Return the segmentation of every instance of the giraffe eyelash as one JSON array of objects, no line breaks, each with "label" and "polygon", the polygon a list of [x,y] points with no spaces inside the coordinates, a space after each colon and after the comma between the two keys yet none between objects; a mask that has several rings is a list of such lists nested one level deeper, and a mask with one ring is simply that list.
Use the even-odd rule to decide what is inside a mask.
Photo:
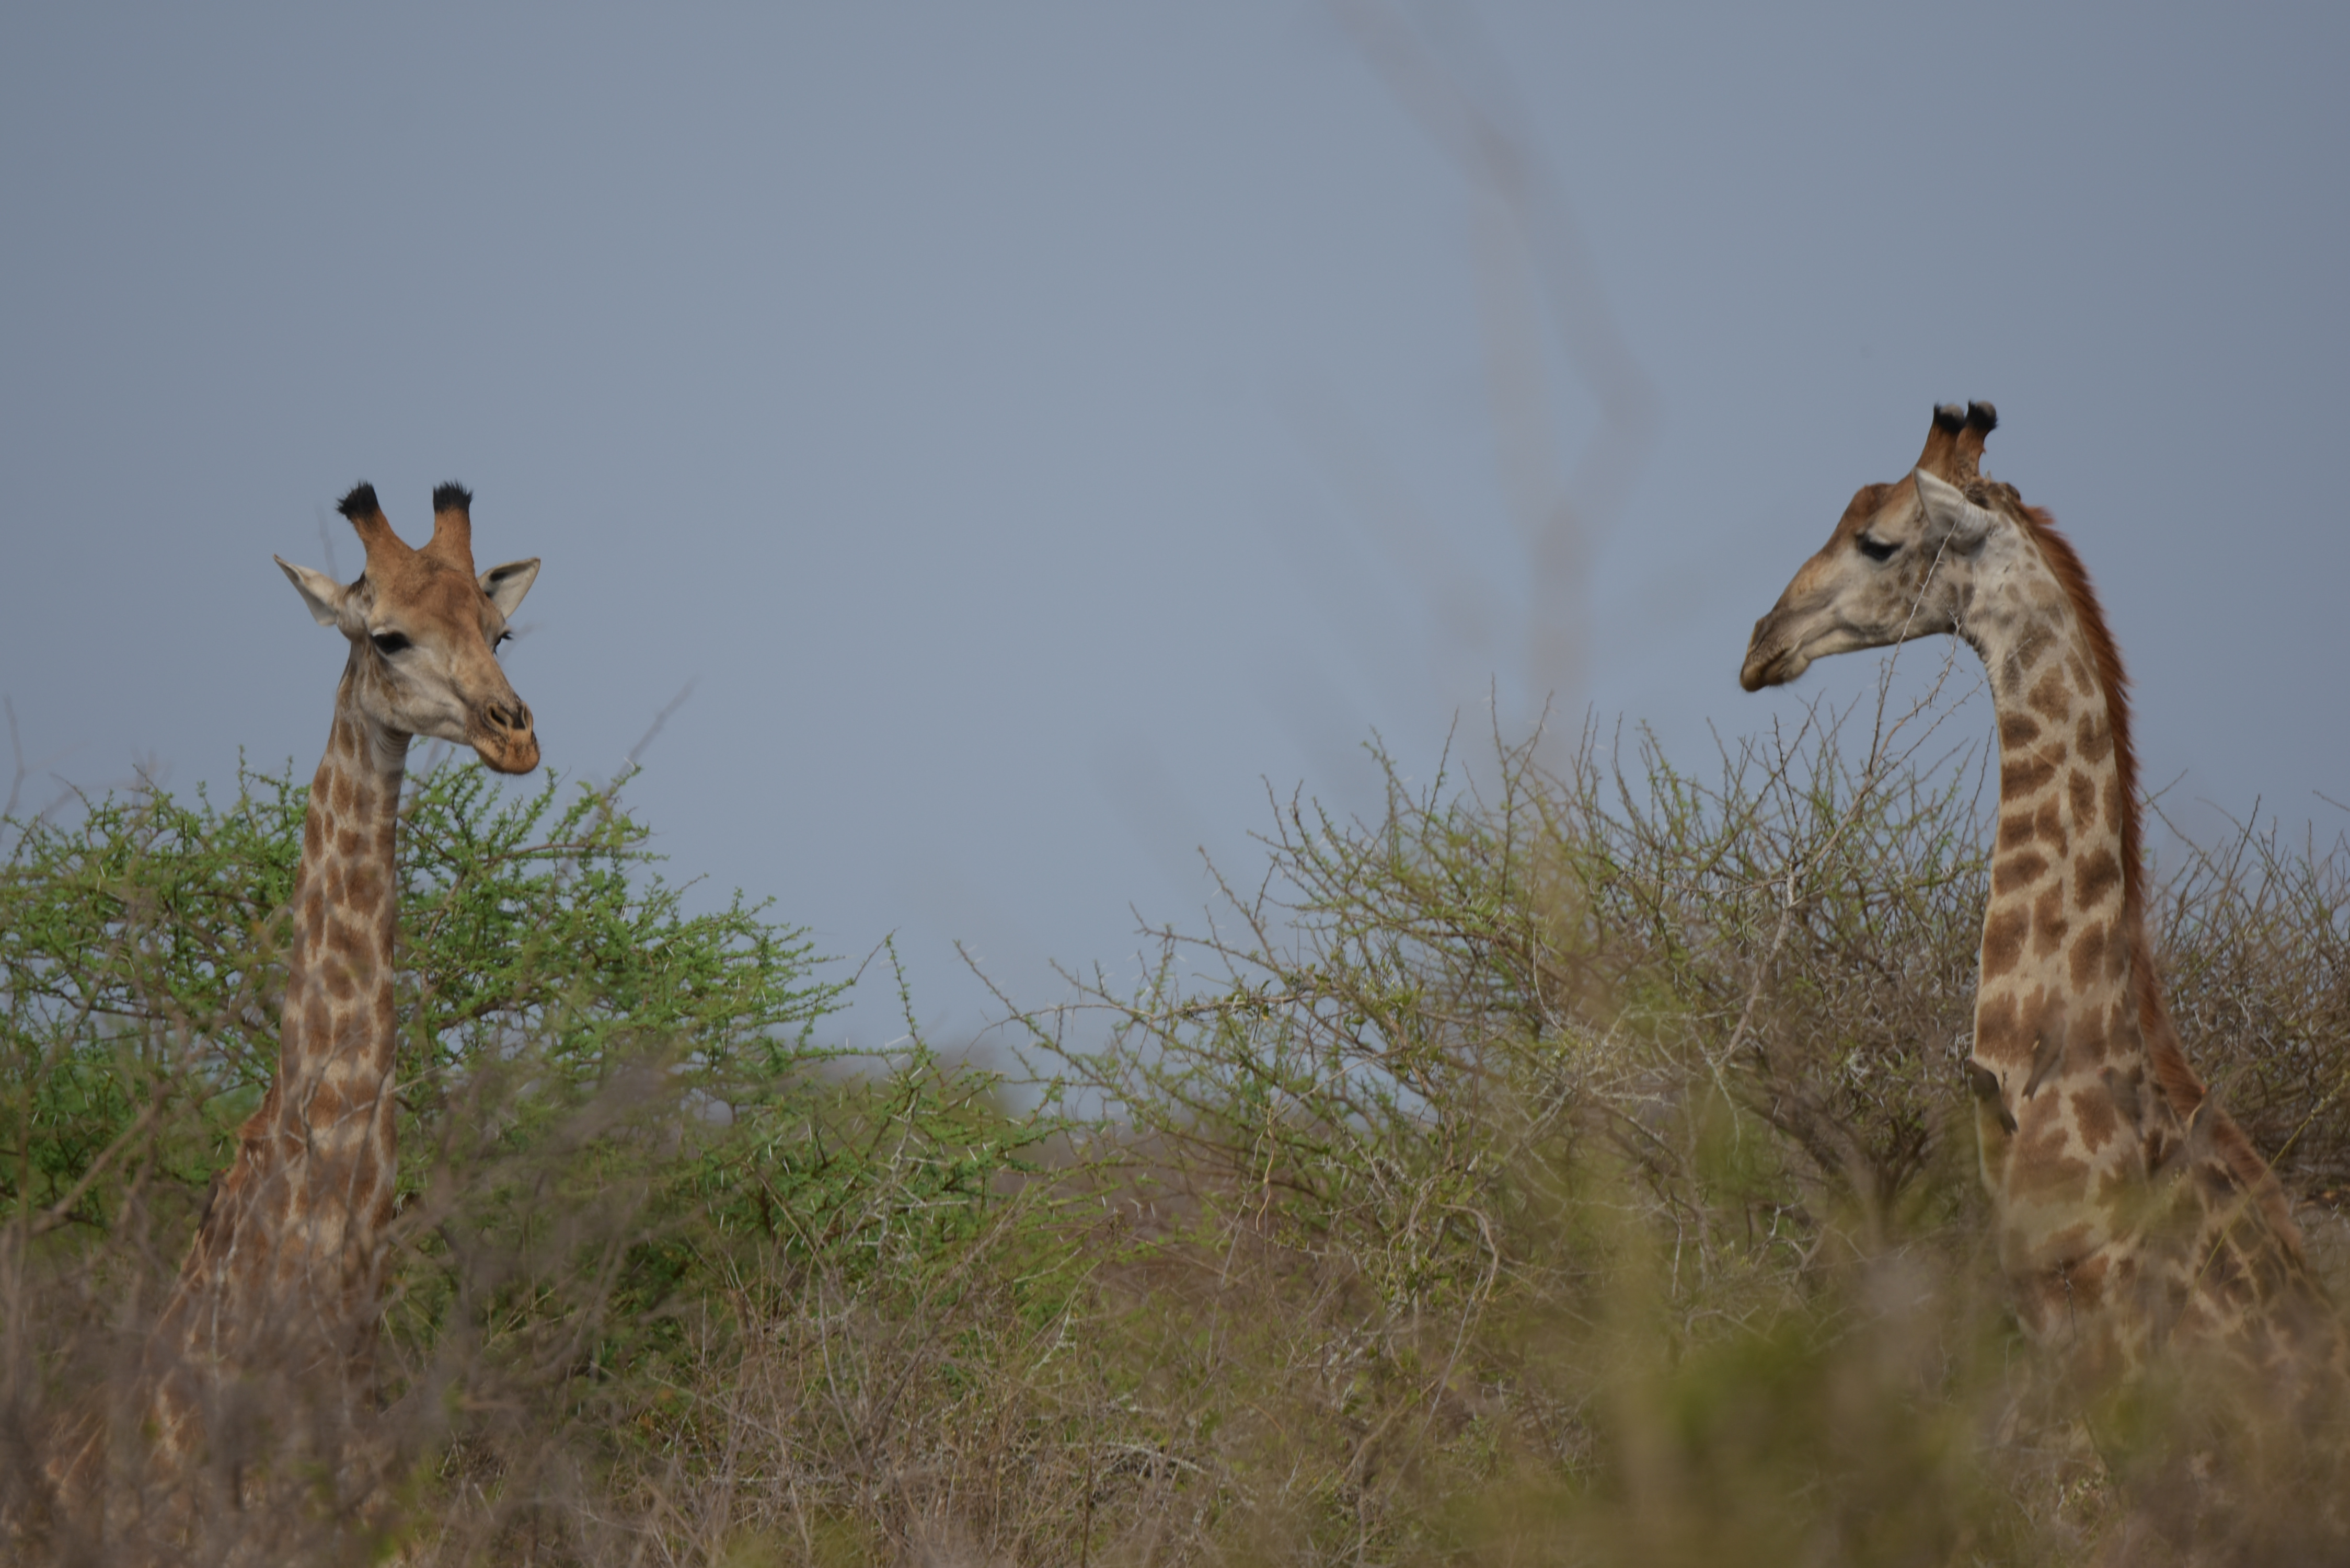
[{"label": "giraffe eyelash", "polygon": [[1887,560],[1900,549],[1899,545],[1882,542],[1864,535],[1856,537],[1856,542],[1857,547],[1873,561],[1881,562]]},{"label": "giraffe eyelash", "polygon": [[371,640],[379,653],[387,657],[399,653],[411,646],[411,639],[396,631],[372,634]]}]

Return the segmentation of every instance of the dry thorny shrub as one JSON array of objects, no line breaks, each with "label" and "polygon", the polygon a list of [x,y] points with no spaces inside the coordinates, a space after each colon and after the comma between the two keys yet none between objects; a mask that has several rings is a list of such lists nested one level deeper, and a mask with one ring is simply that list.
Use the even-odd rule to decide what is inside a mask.
[{"label": "dry thorny shrub", "polygon": [[[1079,1007],[1023,1016],[1029,1076],[1011,1085],[921,1050],[859,1066],[824,1061],[805,1031],[827,1001],[794,938],[739,909],[704,927],[629,873],[634,830],[599,804],[546,825],[449,775],[415,817],[402,1210],[380,1411],[356,1434],[296,1420],[298,1391],[248,1386],[241,1511],[166,1519],[150,1542],[183,1558],[467,1563],[2068,1561],[2111,1539],[2119,1510],[2094,1442],[2052,1411],[1998,1305],[1960,1087],[1983,886],[1981,760],[1920,753],[1922,723],[1833,716],[1698,775],[1591,737],[1555,772],[1503,745],[1471,777],[1391,790],[1370,821],[1281,805],[1262,875],[1196,932],[1160,931],[1139,983],[1096,976]],[[5,894],[10,1042],[3,1475],[18,1553],[73,1561],[90,1523],[41,1513],[43,1446],[60,1417],[108,1407],[273,1033],[267,946],[299,801],[284,789],[177,819],[164,801],[93,805],[71,831],[19,824]],[[2158,936],[2184,1033],[2293,1181],[2341,1179],[2343,860],[2249,834],[2166,883]],[[137,1432],[115,1445],[136,1502]]]}]

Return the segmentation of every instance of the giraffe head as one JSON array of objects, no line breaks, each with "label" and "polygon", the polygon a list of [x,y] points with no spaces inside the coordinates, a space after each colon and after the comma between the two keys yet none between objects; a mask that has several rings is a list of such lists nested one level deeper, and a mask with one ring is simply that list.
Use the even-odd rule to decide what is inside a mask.
[{"label": "giraffe head", "polygon": [[1893,483],[1866,485],[1856,493],[1826,545],[1801,567],[1771,612],[1757,622],[1741,672],[1741,684],[1749,691],[1794,680],[1817,658],[1961,629],[1979,576],[1999,569],[2003,552],[1991,547],[2003,537],[2020,544],[2021,535],[2002,508],[1974,505],[1964,489],[1977,482],[1984,439],[1996,425],[1996,413],[1988,402],[1938,407],[1923,452],[1911,474]]},{"label": "giraffe head", "polygon": [[342,631],[352,644],[348,676],[360,711],[383,730],[400,736],[422,735],[473,746],[485,764],[500,773],[523,774],[535,768],[540,756],[529,710],[515,695],[494,653],[507,635],[506,624],[539,572],[536,557],[499,566],[475,576],[471,549],[470,493],[459,484],[443,484],[434,492],[435,524],[432,540],[419,550],[400,541],[383,515],[372,485],[361,483],[338,507],[355,527],[366,549],[366,567],[359,580],[346,587],[323,574],[278,560],[317,621]]}]

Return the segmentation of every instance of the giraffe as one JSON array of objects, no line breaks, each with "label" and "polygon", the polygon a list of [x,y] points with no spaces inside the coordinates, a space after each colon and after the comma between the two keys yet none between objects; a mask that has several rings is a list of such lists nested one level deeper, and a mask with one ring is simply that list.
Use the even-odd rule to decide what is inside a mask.
[{"label": "giraffe", "polygon": [[470,745],[492,770],[525,774],[540,759],[532,719],[494,656],[540,566],[536,557],[473,572],[469,492],[453,483],[435,490],[433,537],[414,550],[390,528],[371,485],[360,483],[338,504],[366,548],[365,570],[352,585],[278,559],[314,618],[349,641],[327,749],[311,784],[295,886],[277,1074],[261,1106],[242,1127],[233,1164],[216,1182],[178,1280],[150,1341],[149,1372],[166,1450],[193,1448],[202,1431],[206,1397],[227,1377],[259,1369],[363,1400],[369,1386],[384,1228],[391,1214],[396,1171],[393,993],[398,815],[407,751],[417,734]]},{"label": "giraffe", "polygon": [[2232,1391],[2237,1412],[2310,1457],[2350,1414],[2343,1326],[2309,1264],[2281,1183],[2189,1065],[2164,1004],[2144,925],[2140,815],[2124,669],[2079,556],[2046,514],[1979,471],[1996,410],[1979,402],[1939,407],[1912,474],[1857,491],[1831,536],[1756,625],[1740,675],[1747,691],[1793,681],[1817,658],[1946,632],[1966,639],[1986,665],[1998,728],[2000,798],[1970,1061],[1981,1179],[1992,1201],[1998,1256],[2021,1327],[2053,1356],[2072,1389],[2093,1397],[2194,1365]]}]

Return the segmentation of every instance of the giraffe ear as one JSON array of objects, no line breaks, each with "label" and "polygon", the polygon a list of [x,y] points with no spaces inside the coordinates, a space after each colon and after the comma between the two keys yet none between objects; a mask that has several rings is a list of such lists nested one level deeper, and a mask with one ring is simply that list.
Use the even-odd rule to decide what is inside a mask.
[{"label": "giraffe ear", "polygon": [[495,566],[479,576],[478,582],[483,592],[488,597],[503,617],[511,618],[534,582],[540,567],[540,559],[536,557]]},{"label": "giraffe ear", "polygon": [[316,621],[322,626],[338,627],[340,610],[348,595],[348,588],[325,574],[288,563],[278,557],[273,556],[300,595]]},{"label": "giraffe ear", "polygon": [[1990,533],[1993,521],[1991,514],[1970,503],[1960,489],[1920,468],[1914,472],[1915,483],[1929,535],[1945,536],[1950,545],[1963,553],[1970,553],[1981,545]]}]

